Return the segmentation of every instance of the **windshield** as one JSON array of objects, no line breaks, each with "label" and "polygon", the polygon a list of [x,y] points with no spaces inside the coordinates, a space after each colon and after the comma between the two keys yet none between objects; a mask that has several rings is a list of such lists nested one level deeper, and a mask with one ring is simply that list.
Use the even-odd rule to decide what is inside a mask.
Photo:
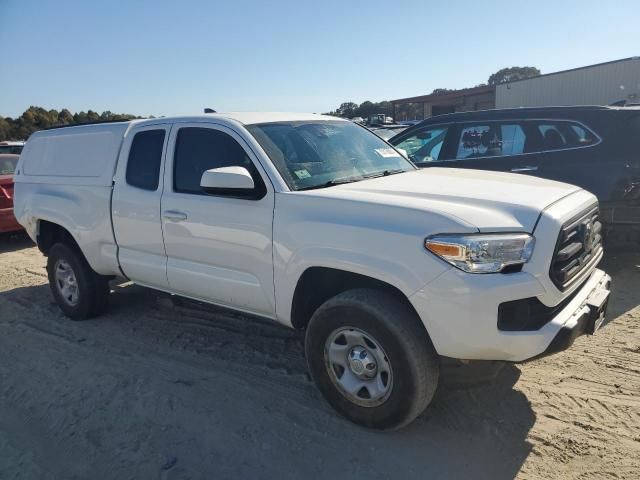
[{"label": "windshield", "polygon": [[18,155],[22,152],[23,146],[24,145],[0,145],[0,154],[18,154]]},{"label": "windshield", "polygon": [[14,174],[18,159],[18,157],[10,156],[12,157],[6,157],[0,156],[0,175]]},{"label": "windshield", "polygon": [[385,142],[364,128],[351,122],[337,121],[300,121],[292,122],[258,124],[246,127],[262,147],[292,190],[296,190],[327,187],[341,183],[347,183],[377,176],[393,174],[416,169],[413,165]]}]

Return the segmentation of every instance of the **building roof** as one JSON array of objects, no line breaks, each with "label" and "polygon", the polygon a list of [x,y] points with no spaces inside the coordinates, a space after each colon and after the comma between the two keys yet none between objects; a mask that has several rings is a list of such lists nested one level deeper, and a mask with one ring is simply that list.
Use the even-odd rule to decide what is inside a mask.
[{"label": "building roof", "polygon": [[403,98],[390,101],[394,104],[401,103],[420,103],[436,101],[439,102],[443,100],[447,100],[463,96],[489,93],[493,93],[495,90],[495,86],[484,85],[476,87],[456,90],[449,91],[441,93],[431,94],[413,97]]},{"label": "building roof", "polygon": [[[438,94],[432,94],[391,100],[392,104],[407,103],[419,103],[436,102],[440,103],[443,100],[448,100],[461,96],[488,93],[494,92],[496,87],[503,84],[499,84],[495,86],[483,86],[450,91]],[[506,82],[504,84],[511,83],[521,82],[570,72],[624,62],[633,61],[640,61],[640,56],[636,56],[585,66],[554,72],[539,75],[532,77]]]},{"label": "building roof", "polygon": [[551,76],[577,71],[598,67],[619,63],[633,61],[640,61],[640,56],[635,56],[622,59],[614,60],[600,63],[584,66],[543,74],[532,77],[524,78],[507,82],[502,83],[497,85],[509,84],[520,82]]}]

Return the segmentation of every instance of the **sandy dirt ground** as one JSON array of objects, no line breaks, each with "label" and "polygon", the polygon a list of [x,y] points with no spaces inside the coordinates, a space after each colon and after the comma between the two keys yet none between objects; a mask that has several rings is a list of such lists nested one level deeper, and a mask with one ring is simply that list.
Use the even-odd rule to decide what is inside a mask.
[{"label": "sandy dirt ground", "polygon": [[0,479],[125,479],[350,478],[375,479],[488,478],[492,479],[525,478],[599,479],[638,478],[640,456],[640,255],[631,253],[609,256],[604,263],[615,282],[607,325],[593,337],[580,337],[570,351],[525,365],[505,365],[495,381],[468,388],[441,387],[428,411],[406,429],[389,434],[361,429],[335,415],[307,377],[300,334],[280,326],[129,285],[114,287],[110,312],[99,319],[75,323],[64,318],[53,303],[46,281],[43,256],[23,237],[0,240]]}]

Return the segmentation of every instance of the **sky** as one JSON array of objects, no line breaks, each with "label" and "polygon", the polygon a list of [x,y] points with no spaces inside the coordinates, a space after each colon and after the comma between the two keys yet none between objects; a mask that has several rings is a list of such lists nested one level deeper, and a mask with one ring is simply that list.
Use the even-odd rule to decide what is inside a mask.
[{"label": "sky", "polygon": [[640,55],[640,30],[636,23],[638,0],[582,1],[566,0],[507,1],[347,0],[224,0],[107,0],[0,0],[0,116],[18,117],[30,105],[75,111],[89,110],[157,116],[201,113],[204,106],[220,111],[289,111],[326,112],[346,101],[379,101],[430,93],[435,88],[465,88],[487,81],[489,75],[506,66],[535,66],[545,73]]}]

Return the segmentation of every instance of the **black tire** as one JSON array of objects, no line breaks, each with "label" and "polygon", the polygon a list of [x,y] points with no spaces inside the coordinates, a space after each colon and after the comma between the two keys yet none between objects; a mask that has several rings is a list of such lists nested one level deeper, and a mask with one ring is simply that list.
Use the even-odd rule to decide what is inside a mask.
[{"label": "black tire", "polygon": [[[108,305],[109,286],[107,277],[100,276],[91,268],[81,252],[77,248],[61,243],[56,243],[49,251],[47,265],[47,270],[50,288],[56,302],[65,315],[73,320],[82,320],[92,318],[104,312]],[[69,299],[65,298],[56,280],[56,269],[60,262],[65,262],[71,269],[75,277],[75,283],[77,283],[77,300],[72,304]]]},{"label": "black tire", "polygon": [[[368,289],[354,289],[340,294],[326,301],[313,315],[307,328],[305,340],[305,352],[310,373],[322,394],[335,410],[355,423],[369,428],[391,430],[407,425],[423,412],[432,399],[438,385],[439,369],[439,359],[429,337],[420,320],[407,302],[385,292]],[[336,384],[336,377],[331,372],[329,353],[325,353],[328,339],[346,327],[351,327],[372,337],[380,346],[392,369],[392,379],[387,396],[379,405],[365,406],[355,403],[344,394]]]}]

